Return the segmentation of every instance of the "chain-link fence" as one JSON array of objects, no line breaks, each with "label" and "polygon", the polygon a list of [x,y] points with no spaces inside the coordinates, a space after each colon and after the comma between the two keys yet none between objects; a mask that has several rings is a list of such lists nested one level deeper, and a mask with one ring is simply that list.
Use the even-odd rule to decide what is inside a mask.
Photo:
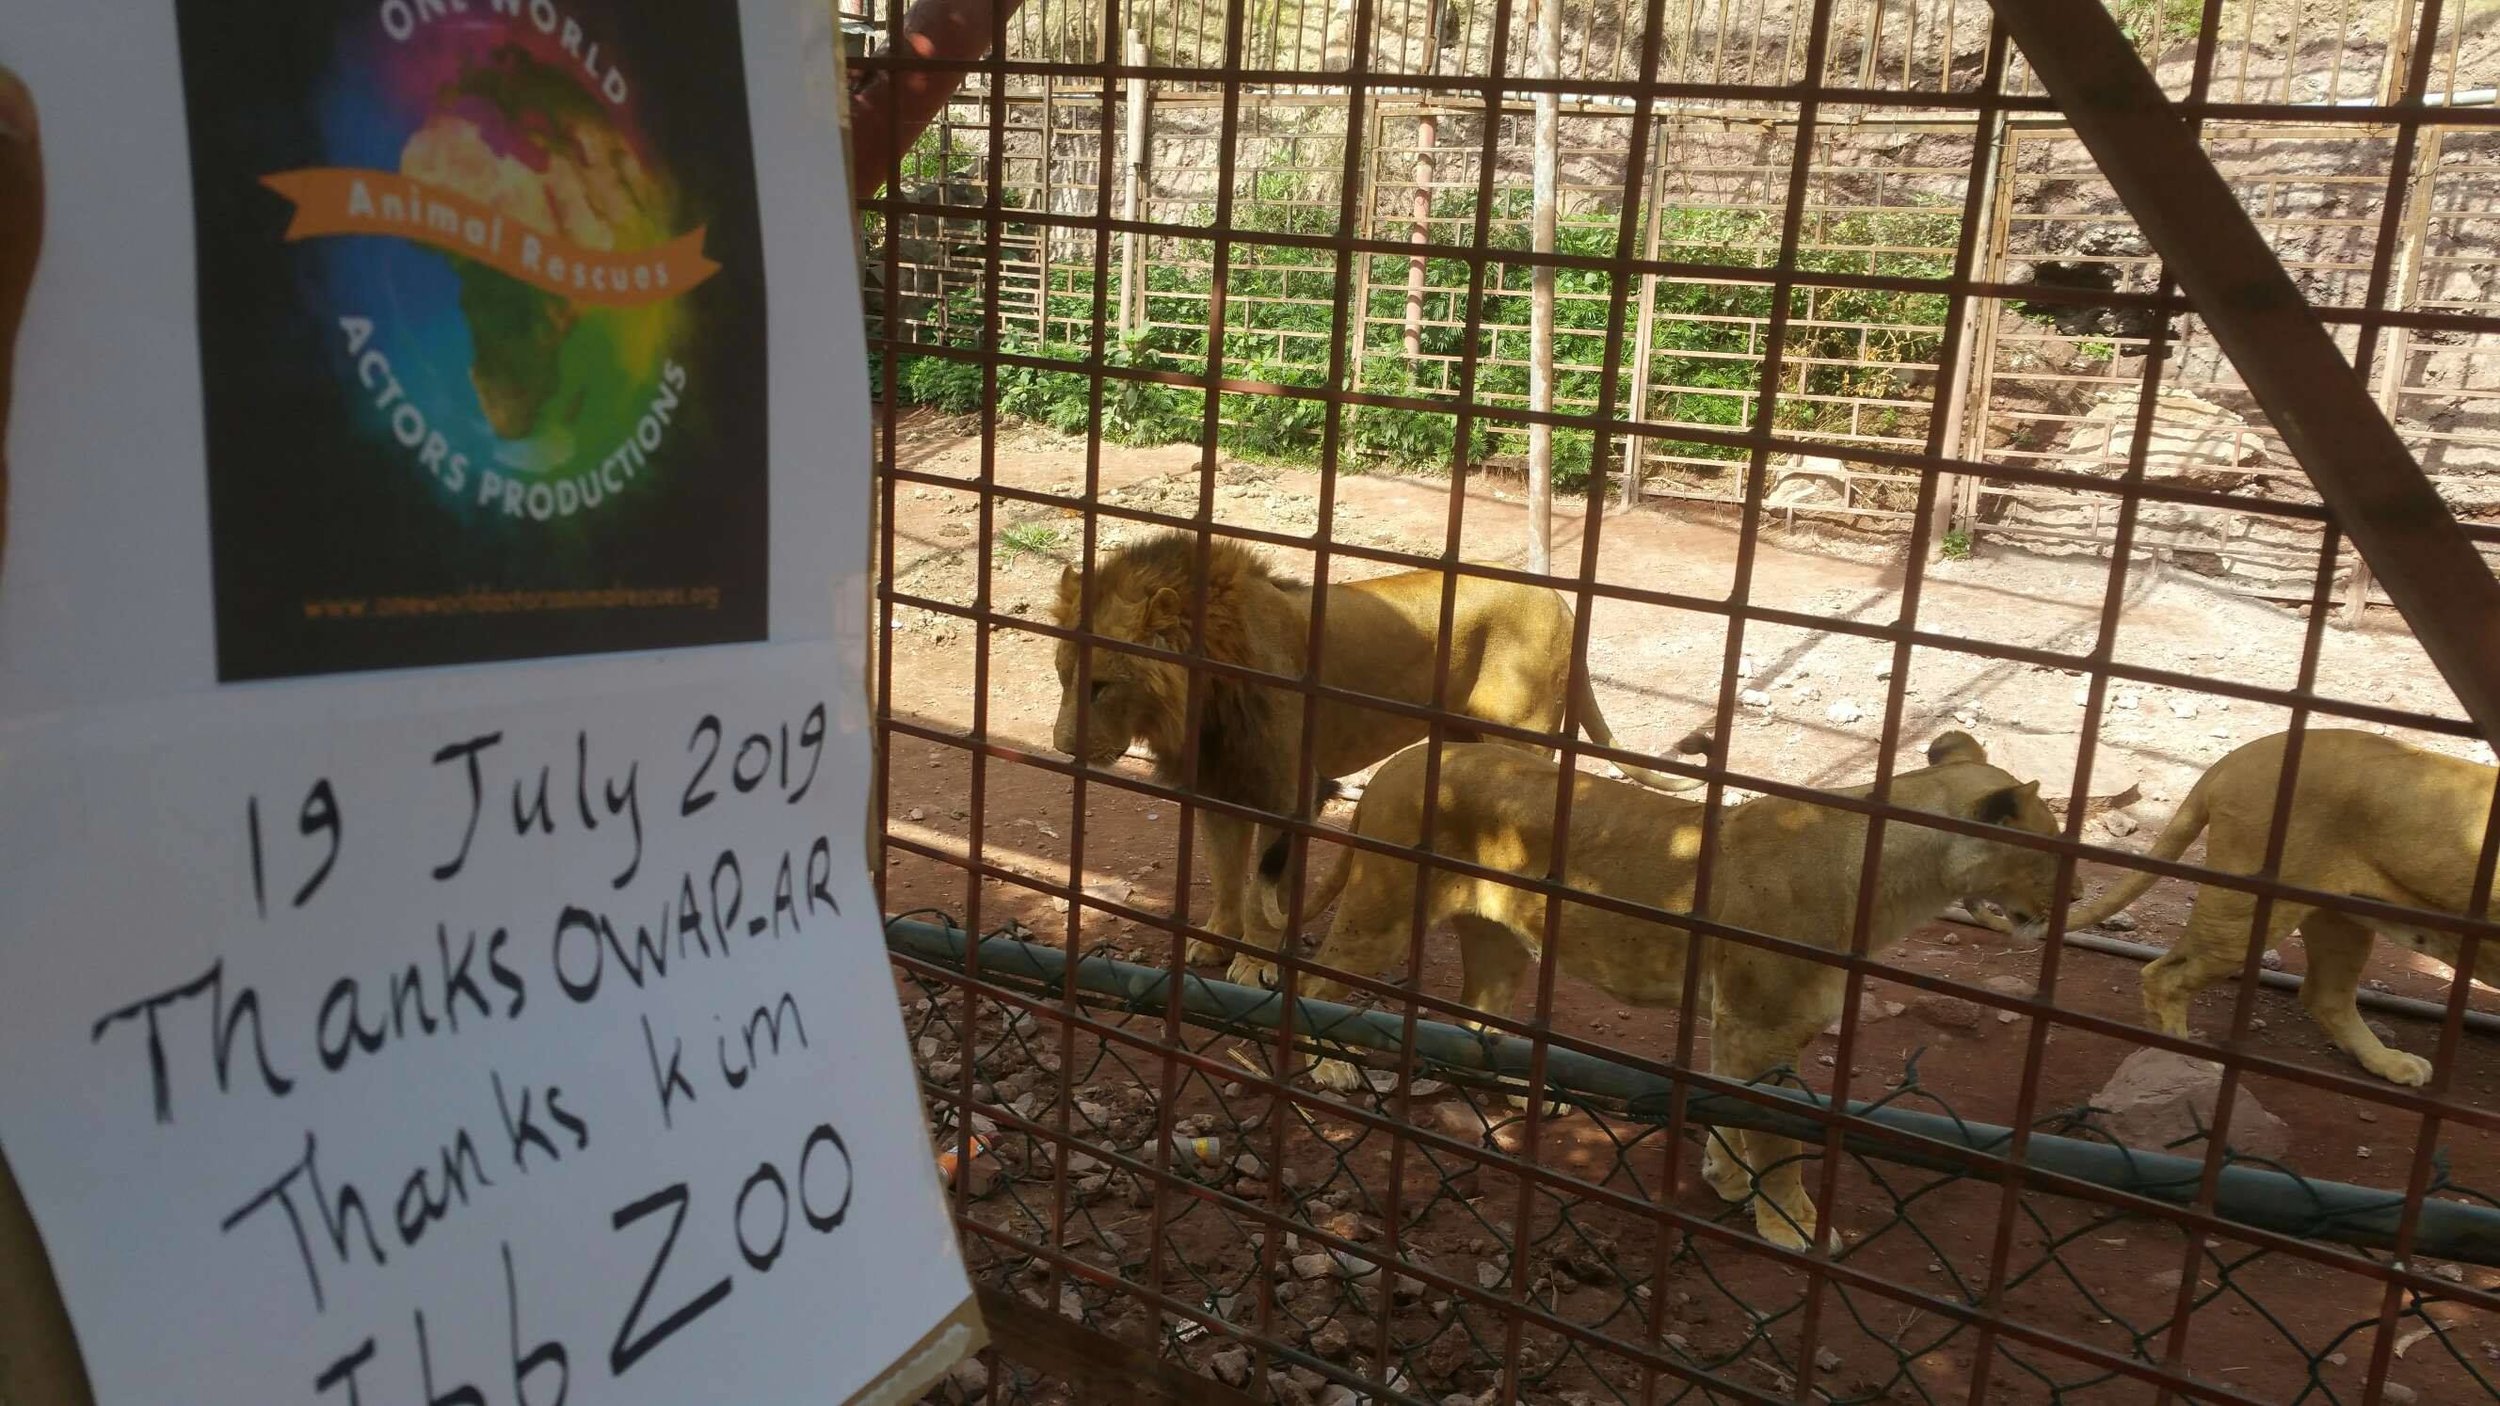
[{"label": "chain-link fence", "polygon": [[[1360,1399],[1442,1402],[1455,1396],[1576,1402],[1791,1400],[1810,1376],[1818,1401],[1959,1401],[1980,1342],[1994,1332],[2000,1370],[1991,1402],[2138,1400],[2181,1318],[2233,1319],[2251,1360],[2220,1371],[2226,1401],[2361,1400],[2353,1359],[2378,1315],[2302,1291],[2326,1267],[2399,1294],[2400,1370],[2423,1402],[2500,1400],[2500,1331],[2467,1271],[2500,1264],[2500,1202],[2439,1176],[2407,1259],[2392,1260],[2403,1194],[2304,1177],[2289,1163],[2225,1150],[2207,1228],[2174,1210],[2198,1201],[2206,1132],[2194,1128],[2162,1150],[2126,1147],[2091,1105],[2042,1112],[2018,1160],[2034,1188],[2001,1263],[1970,1231],[1991,1215],[2014,1132],[1961,1118],[1912,1058],[1890,1074],[1845,1144],[1852,1204],[1827,1305],[1760,1265],[1744,1202],[1701,1211],[1674,1190],[1718,1128],[1771,1128],[1814,1139],[1819,1101],[1789,1071],[1743,1086],[1682,1070],[1548,1050],[1541,1078],[1561,1159],[1523,1157],[1524,1095],[1538,1055],[1529,1042],[1319,1002],[1298,1002],[1289,1043],[1313,1056],[1386,1055],[1343,1109],[1280,1104],[1267,1077],[1285,1004],[1278,994],[1018,941],[973,939],[932,914],[890,924],[940,1137],[940,1170],[963,1200],[974,1260],[1038,1305],[1131,1341],[1162,1342],[1194,1370],[1236,1386],[1267,1373],[1280,1400],[1341,1386]],[[1193,1066],[1168,1089],[1154,1074],[1157,1030],[1177,1012]],[[2138,1279],[2122,1266],[2148,1250],[2198,1269],[2183,1310],[2177,1272]]]}]

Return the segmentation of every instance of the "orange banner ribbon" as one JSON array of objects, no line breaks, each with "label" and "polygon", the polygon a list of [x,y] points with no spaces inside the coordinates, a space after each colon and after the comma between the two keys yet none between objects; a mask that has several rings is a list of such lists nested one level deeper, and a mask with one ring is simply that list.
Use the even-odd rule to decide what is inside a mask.
[{"label": "orange banner ribbon", "polygon": [[290,242],[339,235],[384,235],[404,238],[480,263],[548,293],[586,304],[626,307],[647,305],[680,296],[718,271],[720,266],[703,255],[703,226],[658,246],[627,252],[593,250],[515,222],[483,202],[394,173],[346,168],[308,168],[262,176],[262,183],[294,204],[296,212],[283,237]]}]

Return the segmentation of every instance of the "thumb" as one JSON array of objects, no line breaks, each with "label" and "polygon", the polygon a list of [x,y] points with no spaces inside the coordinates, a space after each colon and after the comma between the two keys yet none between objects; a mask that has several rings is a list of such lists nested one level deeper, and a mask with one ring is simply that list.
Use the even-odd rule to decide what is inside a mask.
[{"label": "thumb", "polygon": [[4,546],[7,521],[7,439],[18,333],[42,237],[43,222],[43,173],[36,108],[31,92],[15,73],[0,65],[0,546]]}]

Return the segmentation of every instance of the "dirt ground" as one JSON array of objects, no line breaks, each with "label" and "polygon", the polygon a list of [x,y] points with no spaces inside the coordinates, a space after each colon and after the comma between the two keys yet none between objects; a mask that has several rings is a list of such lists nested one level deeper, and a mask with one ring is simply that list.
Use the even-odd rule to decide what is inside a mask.
[{"label": "dirt ground", "polygon": [[[2082,678],[1952,651],[1919,649],[1904,680],[1906,746],[1958,725],[2052,798],[2139,793],[2140,801],[2086,826],[2090,840],[2140,850],[2205,765],[2286,723],[2281,712],[2206,695],[2113,685],[2092,775],[2075,776]],[[1679,1238],[1663,1273],[1654,1222],[1541,1193],[1528,1228],[1552,1312],[1642,1340],[1653,1282],[1670,1295],[1670,1343],[1742,1386],[1786,1393],[1775,1344],[1795,1344],[1804,1276],[1726,1245]],[[1196,1074],[1176,1086],[1183,1115],[1280,1163],[1232,1186],[1245,1199],[1282,1198],[1290,1218],[1335,1210],[1377,1217],[1393,1173],[1401,1182],[1397,1251],[1463,1281],[1497,1260],[1516,1223],[1517,1183],[1430,1176],[1352,1121],[1259,1122],[1260,1103]],[[2356,1402],[2384,1291],[2332,1264],[2270,1254],[2225,1274],[2248,1246],[2213,1248],[2179,1363],[2248,1400]],[[2029,1081],[2035,1118],[2084,1105],[2134,1045],[2006,1011],[1969,1011],[1878,981],[1868,985],[1850,1095],[1879,1098],[1915,1057],[1919,1089],[1968,1120],[2013,1123]],[[2178,1232],[2026,1191],[2006,1272],[2005,1311],[2059,1338],[2160,1360],[2186,1249]],[[1805,784],[1848,784],[1871,774],[1890,665],[1889,646],[1841,634],[1748,624],[1744,705],[1727,743],[1731,767]],[[1819,1307],[1827,1389],[1841,1400],[2150,1402],[2152,1388],[2001,1337],[1985,1398],[1967,1395],[1980,1338],[1859,1292]],[[893,715],[920,726],[1047,755],[1058,690],[1047,639],[1008,628],[992,634],[985,675],[969,623],[902,606],[893,627]],[[1827,1218],[1851,1238],[1850,1263],[1924,1293],[1986,1295],[2001,1188],[1849,1161]],[[2254,685],[2292,685],[2306,622],[2294,611],[2236,596],[2189,574],[2138,569],[2123,581],[2115,658]],[[1714,707],[1726,626],[1710,615],[1598,602],[1589,657],[1599,699],[1626,747],[1666,747]],[[2081,653],[2093,644],[2110,565],[1983,548],[1978,558],[1927,567],[1917,623],[1939,634]],[[906,420],[897,453],[904,468],[962,480],[965,490],[901,485],[893,529],[896,590],[968,606],[978,597],[978,426],[921,416]],[[2289,1128],[2288,1166],[2308,1176],[2400,1189],[2412,1164],[2419,1120],[2305,1084],[2255,1076],[2241,1090]],[[1745,594],[1754,602],[1835,620],[1888,621],[1899,613],[1904,573],[1897,545],[1766,527]],[[1710,597],[1734,590],[1735,522],[1656,504],[1606,519],[1597,578]],[[1170,912],[1178,808],[1098,786],[1086,791],[1082,880],[1091,895]],[[1066,883],[1074,800],[1066,780],[995,756],[981,763],[983,859],[1043,885]],[[1408,1390],[1430,1401],[1492,1390],[1505,1339],[1489,1309],[1429,1293],[1387,1315]],[[2396,618],[2327,628],[2317,676],[2323,696],[2456,716],[2454,699]],[[1040,943],[1066,942],[1068,922],[1055,897],[896,850],[886,868],[888,910],[937,909],[980,931],[1018,922]],[[2410,1343],[2389,1375],[2425,1402],[2500,1400],[2500,1322],[2463,1304],[2438,1302],[2399,1322],[2397,1340],[2433,1321],[2448,1331]],[[972,829],[973,764],[964,748],[895,738],[887,806],[896,837],[962,855]],[[1064,509],[996,501],[989,601],[1009,617],[1041,617],[1080,527]],[[1445,481],[1354,475],[1338,480],[1332,540],[1437,554],[1450,511]],[[1664,1138],[1578,1114],[1546,1124],[1539,1157],[1642,1198],[1664,1195]],[[1915,934],[1890,959],[1908,970],[2020,995],[2040,976],[2041,953],[1981,931],[1937,924]],[[1313,475],[1225,462],[1217,470],[1216,521],[1297,535],[1317,530]],[[1674,1058],[1677,1020],[1563,979],[1554,993],[1551,1026],[1651,1060]],[[1198,448],[1102,449],[1097,492],[1107,500],[1187,515],[1199,500]],[[1258,1253],[1230,1219],[1197,1200],[1158,1239],[1183,1270],[1218,1283],[1256,1279]],[[1086,445],[1038,431],[1003,428],[991,471],[999,485],[1074,496],[1088,481]],[[2136,963],[2067,948],[2055,984],[2056,1007],[2137,1021]],[[1530,1401],[1641,1399],[1620,1360],[1566,1352],[1535,1331],[1548,1345]],[[2268,1054],[2317,1068],[2352,1070],[2284,991],[2255,994],[2251,1039]],[[1322,1357],[1351,1331],[1356,1372],[1383,1319],[1375,1299],[1349,1290],[1320,1319],[1307,1291],[1276,1324]],[[1477,560],[1523,560],[1525,513],[1509,488],[1475,483],[1464,505],[1464,552]],[[2500,1194],[2500,1135],[2447,1125],[2438,1138],[2453,1185]],[[2500,1095],[2500,1045],[2468,1034],[2451,1073],[2451,1096],[2484,1109]],[[1160,965],[1169,961],[1166,937],[1088,914],[1077,945]],[[2370,975],[2395,993],[2443,1000],[2446,968],[2382,947]],[[1575,1282],[1556,1233],[1602,1238],[1626,1277],[1611,1287]],[[2189,891],[2165,882],[2134,909],[2137,940],[2164,945],[2183,919]],[[1090,1224],[1143,1247],[1166,1203],[1090,1209]],[[1416,1105],[1417,1123],[1489,1135],[1461,1090]],[[1583,524],[1574,505],[1557,508],[1556,572],[1576,571]],[[1151,1060],[1107,1066],[1090,1036],[1066,1044],[1105,1089]],[[922,1007],[930,1060],[962,1058],[942,1007]],[[2392,1043],[2428,1055],[2438,1034],[2428,1023],[2380,1015]],[[2226,1030],[2239,991],[2228,982],[2200,999],[2199,1028]],[[1675,1206],[1718,1215],[1686,1148]],[[1426,991],[1455,995],[1454,958],[1436,952],[1422,977]],[[994,1193],[974,1218],[1009,1226],[1029,1205]],[[1807,1080],[1828,1093],[1835,1040],[1811,1049]],[[2492,1270],[2451,1267],[2460,1284],[2500,1289]],[[1278,1397],[1320,1397],[1318,1382],[1279,1378]],[[975,1078],[1005,1081],[1018,1061],[985,1058]],[[2410,740],[2471,754],[2479,745],[2411,734]],[[1047,1173],[1006,1152],[1008,1178]],[[1136,531],[1105,519],[1105,547]],[[1332,579],[1373,569],[1338,557]]]}]

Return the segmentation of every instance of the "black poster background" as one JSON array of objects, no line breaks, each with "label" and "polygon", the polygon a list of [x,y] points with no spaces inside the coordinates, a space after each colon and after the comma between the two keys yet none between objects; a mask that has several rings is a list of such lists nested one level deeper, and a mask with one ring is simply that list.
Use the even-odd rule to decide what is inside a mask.
[{"label": "black poster background", "polygon": [[[179,19],[192,163],[219,676],[223,681],[764,639],[769,538],[764,273],[737,6],[729,0],[564,0],[551,11],[578,25],[628,82],[631,119],[677,191],[675,235],[705,224],[704,254],[722,267],[678,300],[684,323],[666,346],[687,380],[661,444],[625,491],[570,519],[533,520],[477,507],[475,489],[451,494],[391,434],[356,372],[338,321],[346,313],[386,319],[415,300],[439,313],[449,257],[404,240],[386,258],[439,260],[436,278],[344,298],[324,259],[368,256],[326,247],[386,236],[284,241],[293,206],[260,182],[267,174],[319,166],[395,167],[342,148],[325,102],[363,77],[341,54],[387,52],[378,0],[179,0]],[[548,0],[532,0],[508,18],[498,0],[465,0],[465,24],[525,27]],[[585,93],[596,86],[578,67],[569,72]]]}]

